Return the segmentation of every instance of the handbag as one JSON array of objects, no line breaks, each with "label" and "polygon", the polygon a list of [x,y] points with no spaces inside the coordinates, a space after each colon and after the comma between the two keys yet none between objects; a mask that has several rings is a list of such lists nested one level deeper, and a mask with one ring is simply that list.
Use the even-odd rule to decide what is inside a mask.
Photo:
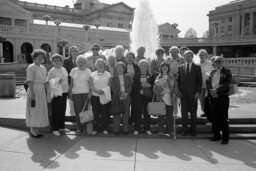
[{"label": "handbag", "polygon": [[[91,100],[87,99],[82,110],[79,114],[80,121],[82,124],[85,123],[92,121],[94,118],[94,117],[91,107],[90,101]],[[85,108],[87,104],[88,102],[88,108],[86,111]]]},{"label": "handbag", "polygon": [[152,102],[149,102],[147,108],[149,116],[150,115],[165,115],[166,113],[166,107],[165,103],[161,101],[157,102],[154,102],[153,100],[155,96],[155,94],[152,100]]}]

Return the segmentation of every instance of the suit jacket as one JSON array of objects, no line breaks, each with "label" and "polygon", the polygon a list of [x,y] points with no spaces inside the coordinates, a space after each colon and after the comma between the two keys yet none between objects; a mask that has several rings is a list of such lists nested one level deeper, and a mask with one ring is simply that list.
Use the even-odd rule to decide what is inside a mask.
[{"label": "suit jacket", "polygon": [[[215,90],[217,90],[217,95],[220,96],[228,96],[229,92],[230,84],[232,79],[232,75],[230,70],[224,67],[221,70],[220,74],[219,87]],[[214,75],[217,70],[215,69],[210,73],[209,82],[207,82],[207,88],[210,89],[212,88],[212,80]]]},{"label": "suit jacket", "polygon": [[202,85],[202,76],[201,67],[193,63],[192,64],[190,71],[188,75],[186,73],[186,64],[181,65],[178,69],[178,79],[177,77],[179,92],[180,90],[181,94],[185,94],[188,93],[189,98],[194,98],[194,95],[197,93],[201,93]]},{"label": "suit jacket", "polygon": [[64,60],[63,67],[66,68],[66,69],[68,73],[68,82],[70,86],[71,78],[69,75],[69,73],[70,73],[72,69],[76,67],[76,63],[74,63],[71,57],[69,58]]},{"label": "suit jacket", "polygon": [[[120,87],[120,80],[118,75],[115,75],[115,76],[111,78],[111,83],[112,99],[112,104],[116,104],[119,103],[120,99],[121,88]],[[128,97],[129,96],[132,90],[132,81],[129,75],[124,74],[124,78],[125,92],[128,93]]]}]

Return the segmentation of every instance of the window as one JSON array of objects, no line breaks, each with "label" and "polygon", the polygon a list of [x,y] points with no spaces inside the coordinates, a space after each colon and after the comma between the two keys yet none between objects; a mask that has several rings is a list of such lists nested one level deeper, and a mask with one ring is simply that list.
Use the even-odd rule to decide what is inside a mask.
[{"label": "window", "polygon": [[221,23],[225,23],[225,18],[223,18],[222,20],[221,18]]},{"label": "window", "polygon": [[232,25],[228,25],[228,31],[232,31]]},{"label": "window", "polygon": [[118,28],[123,28],[123,24],[122,23],[118,23]]},{"label": "window", "polygon": [[166,38],[165,39],[169,38],[169,35],[162,35],[162,38]]},{"label": "window", "polygon": [[230,22],[232,22],[232,17],[229,17],[228,20]]},{"label": "window", "polygon": [[12,25],[12,23],[11,18],[0,17],[0,25]]},{"label": "window", "polygon": [[221,27],[221,33],[224,33],[225,31],[225,27],[223,27],[225,26]]},{"label": "window", "polygon": [[26,20],[20,19],[15,19],[15,25],[17,26],[21,26],[26,27],[27,25],[27,24]]},{"label": "window", "polygon": [[113,27],[113,23],[111,22],[107,22],[107,27]]}]

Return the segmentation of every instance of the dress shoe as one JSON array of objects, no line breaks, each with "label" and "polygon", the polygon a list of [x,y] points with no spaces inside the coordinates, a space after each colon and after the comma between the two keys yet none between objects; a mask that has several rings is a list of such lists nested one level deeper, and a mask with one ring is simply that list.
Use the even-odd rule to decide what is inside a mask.
[{"label": "dress shoe", "polygon": [[207,117],[206,114],[201,114],[200,117]]},{"label": "dress shoe", "polygon": [[212,137],[211,136],[210,141],[218,141],[222,139],[220,138]]},{"label": "dress shoe", "polygon": [[34,133],[29,132],[30,137],[35,138],[40,138],[40,137],[37,133],[37,135],[32,134]]},{"label": "dress shoe", "polygon": [[221,144],[226,145],[224,144],[228,144],[228,140],[222,140]]},{"label": "dress shoe", "polygon": [[43,137],[45,135],[41,134],[38,134],[39,137]]}]

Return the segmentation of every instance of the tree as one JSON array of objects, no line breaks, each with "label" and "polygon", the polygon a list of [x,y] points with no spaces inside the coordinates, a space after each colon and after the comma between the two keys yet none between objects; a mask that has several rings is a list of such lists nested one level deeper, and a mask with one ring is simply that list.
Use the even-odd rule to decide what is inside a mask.
[{"label": "tree", "polygon": [[184,36],[184,38],[197,38],[197,31],[196,33],[195,29],[191,28],[189,28],[186,32]]},{"label": "tree", "polygon": [[203,34],[203,38],[209,38],[209,30],[206,30]]},{"label": "tree", "polygon": [[170,25],[175,29],[179,26],[178,25],[177,23],[174,23]]}]

